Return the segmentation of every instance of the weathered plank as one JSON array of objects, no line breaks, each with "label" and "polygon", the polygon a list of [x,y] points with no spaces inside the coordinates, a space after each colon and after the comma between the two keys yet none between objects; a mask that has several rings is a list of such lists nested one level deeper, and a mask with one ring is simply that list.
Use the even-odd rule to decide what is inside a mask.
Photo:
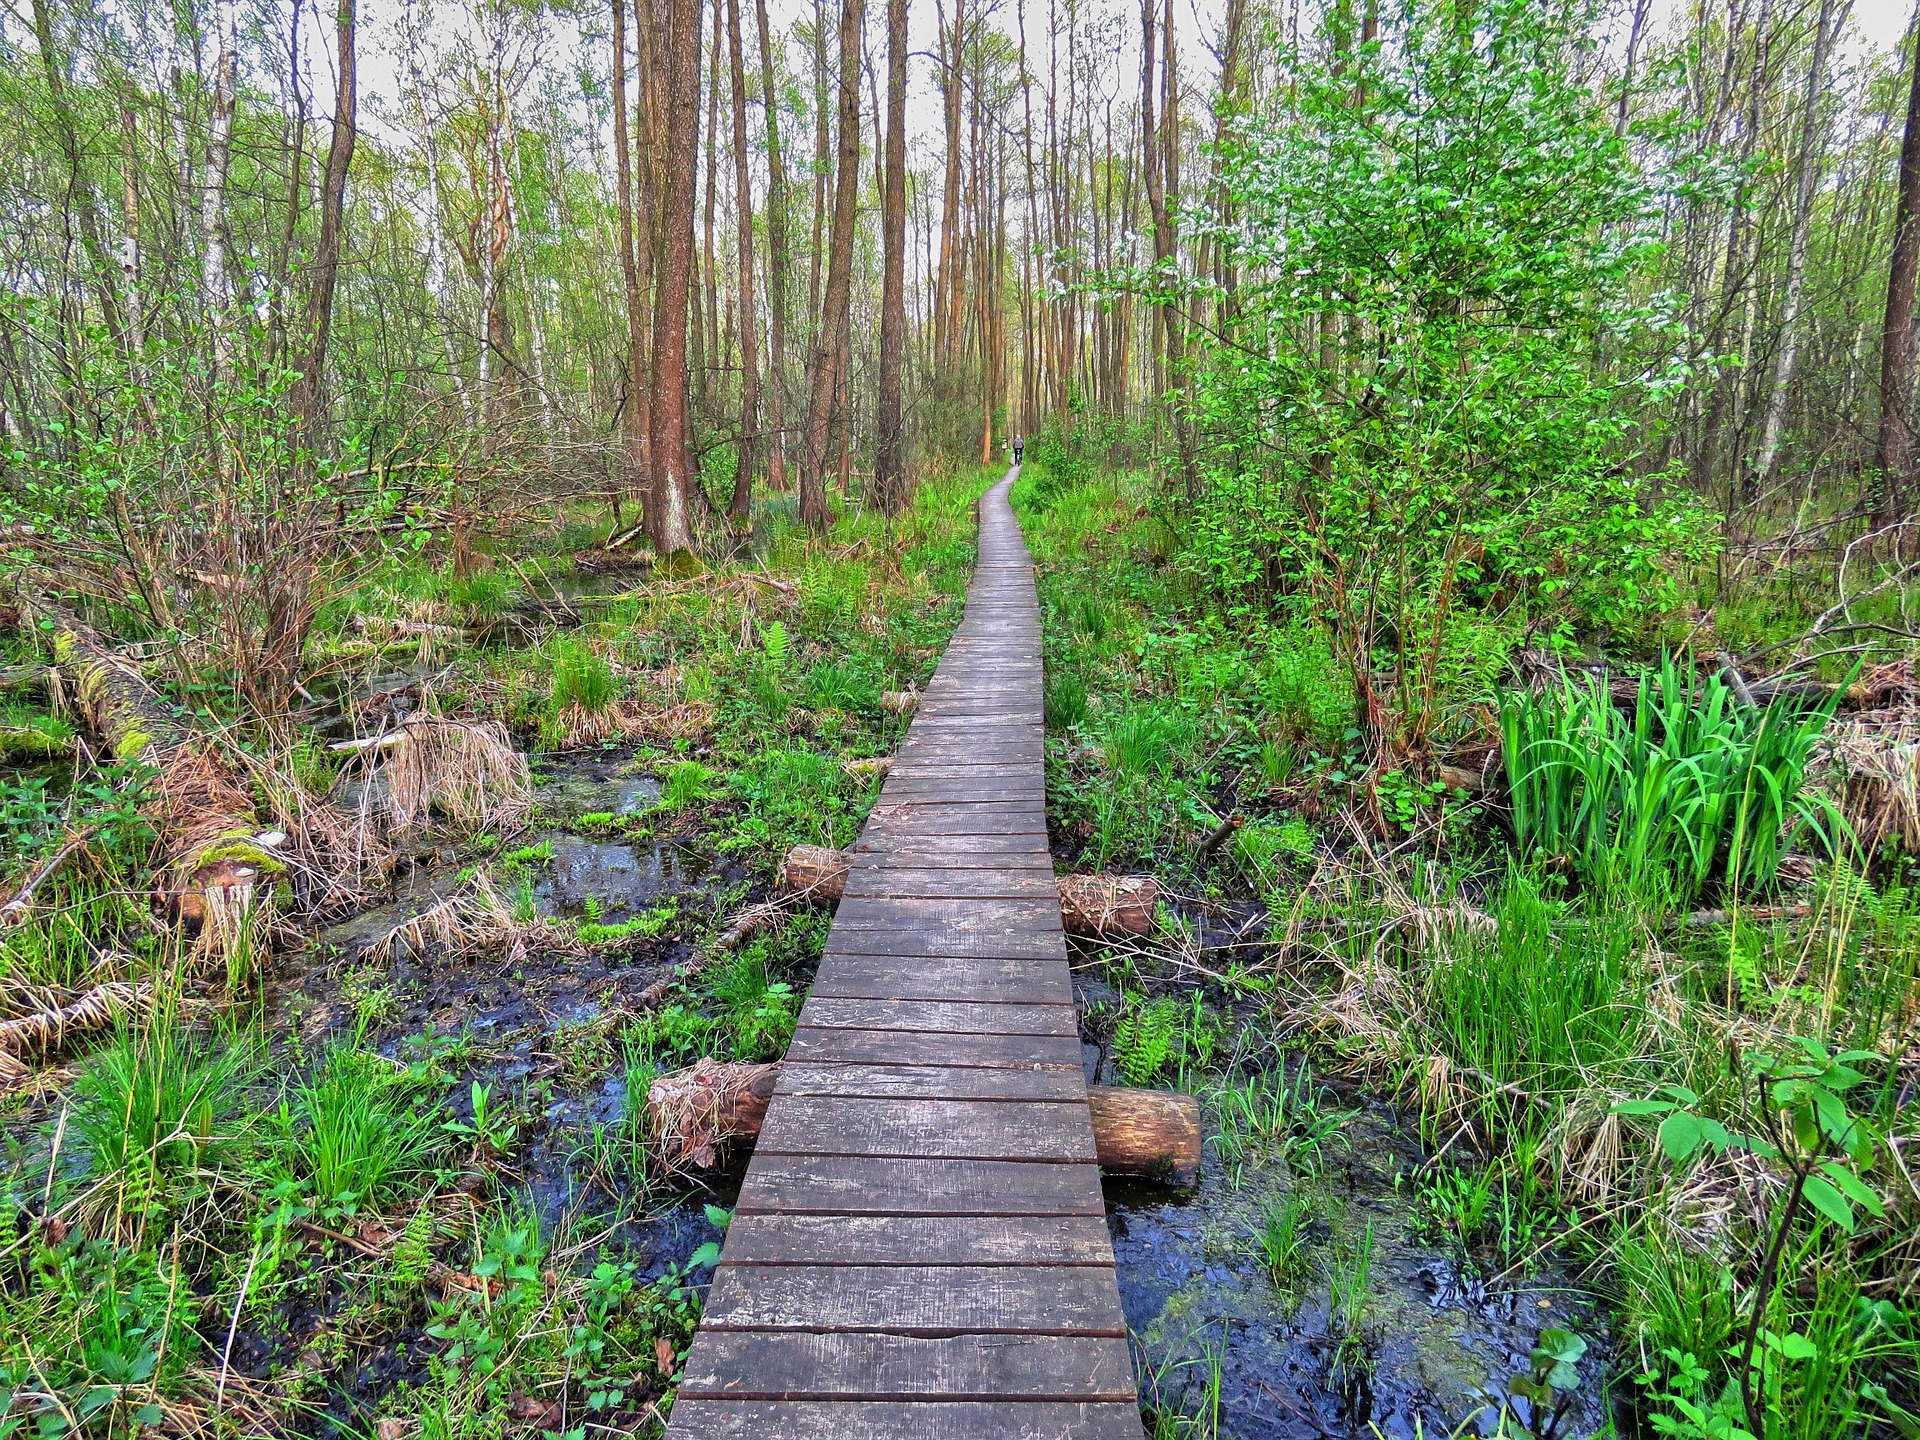
[{"label": "weathered plank", "polygon": [[776,1094],[963,1099],[1018,1099],[1078,1102],[1087,1092],[1073,1071],[1063,1068],[1019,1068],[945,1065],[839,1064],[802,1063],[790,1057],[780,1066]]},{"label": "weathered plank", "polygon": [[789,1046],[787,1059],[827,1063],[962,1066],[1035,1069],[1056,1068],[1082,1072],[1083,1052],[1078,1035],[971,1035],[949,1032],[928,1032],[893,1030],[821,1029],[801,1026]]},{"label": "weathered plank", "polygon": [[856,1259],[864,1265],[1111,1265],[1114,1259],[1105,1219],[1091,1216],[884,1216],[756,1214],[736,1216],[727,1233],[728,1265],[802,1264],[825,1265]]},{"label": "weathered plank", "polygon": [[1105,1215],[1096,1166],[1086,1164],[960,1159],[918,1159],[783,1155],[756,1151],[740,1192],[737,1209],[742,1213],[881,1215]]},{"label": "weathered plank", "polygon": [[702,1325],[719,1330],[801,1330],[884,1331],[898,1334],[936,1336],[988,1331],[997,1333],[1125,1337],[1126,1331],[1110,1267],[933,1266],[805,1265],[743,1268],[728,1264],[717,1270],[703,1313]]},{"label": "weathered plank", "polygon": [[896,1400],[772,1401],[690,1398],[682,1397],[673,1410],[674,1434],[690,1440],[1142,1440],[1139,1410],[1133,1402],[1085,1403],[1046,1401],[929,1401],[903,1408]]},{"label": "weathered plank", "polygon": [[702,1329],[687,1357],[680,1394],[684,1398],[790,1399],[914,1397],[924,1399],[1014,1398],[1131,1401],[1135,1393],[1128,1343],[1125,1339],[986,1334],[923,1338],[865,1333],[710,1331]]},{"label": "weathered plank", "polygon": [[988,1160],[1013,1154],[1034,1161],[1086,1162],[1097,1158],[1086,1102],[995,1099],[897,1098],[775,1095],[755,1146],[757,1152],[823,1155],[975,1158]]},{"label": "weathered plank", "polygon": [[1070,974],[1059,960],[937,957],[874,957],[830,949],[833,965],[821,967],[828,973],[816,981],[811,994],[822,997],[944,1001],[980,999],[1004,1003],[1072,1004]]},{"label": "weathered plank", "polygon": [[1077,1014],[1070,1004],[1033,1005],[969,1002],[845,999],[813,995],[803,1006],[798,1023],[809,1027],[930,1032],[942,1031],[973,1035],[1048,1035],[1078,1037]]}]

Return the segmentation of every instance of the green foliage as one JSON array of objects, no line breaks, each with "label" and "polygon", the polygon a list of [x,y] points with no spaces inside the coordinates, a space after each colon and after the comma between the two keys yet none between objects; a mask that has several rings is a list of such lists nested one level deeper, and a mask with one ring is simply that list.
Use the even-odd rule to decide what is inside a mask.
[{"label": "green foliage", "polygon": [[358,1209],[378,1210],[411,1193],[422,1182],[434,1156],[440,1128],[432,1114],[422,1109],[423,1087],[411,1072],[350,1040],[337,1043],[322,1057],[312,1078],[299,1085],[278,1116],[279,1154],[275,1170],[295,1181],[316,1208],[352,1213]]},{"label": "green foliage", "polygon": [[791,985],[769,978],[765,944],[755,944],[745,948],[715,973],[710,983],[712,994],[724,1009],[719,1025],[730,1037],[737,1058],[755,1061],[777,1059],[785,1050],[795,1028],[797,1004]]},{"label": "green foliage", "polygon": [[590,916],[576,926],[576,934],[581,943],[594,947],[617,946],[629,940],[659,938],[679,916],[679,903],[677,897],[671,898],[622,922],[604,923]]},{"label": "green foliage", "polygon": [[837,760],[796,744],[766,748],[730,777],[732,792],[746,803],[746,812],[722,847],[772,857],[783,855],[796,843],[813,843],[840,849],[851,843],[856,828],[847,796],[849,782]]},{"label": "green foliage", "polygon": [[1502,0],[1465,12],[1436,0],[1397,0],[1380,14],[1380,43],[1293,51],[1284,95],[1238,121],[1220,151],[1221,183],[1234,220],[1204,227],[1243,277],[1233,324],[1207,347],[1195,394],[1207,487],[1185,530],[1193,562],[1231,595],[1276,594],[1326,628],[1350,683],[1387,703],[1357,709],[1370,748],[1421,744],[1437,720],[1439,667],[1459,611],[1552,623],[1623,624],[1658,615],[1673,594],[1669,562],[1700,550],[1697,522],[1636,477],[1639,404],[1687,378],[1681,362],[1609,364],[1616,351],[1660,353],[1668,317],[1633,300],[1658,251],[1658,198],[1586,72],[1562,9]]},{"label": "green foliage", "polygon": [[697,761],[689,760],[675,763],[669,767],[658,804],[663,809],[676,810],[700,804],[710,798],[718,777],[715,771]]},{"label": "green foliage", "polygon": [[552,677],[550,691],[550,707],[555,714],[573,708],[592,714],[604,710],[618,698],[620,686],[607,659],[585,642],[563,637],[552,642]]},{"label": "green foliage", "polygon": [[475,621],[495,620],[512,607],[516,585],[506,573],[496,568],[471,569],[466,574],[449,576],[445,584],[444,592],[447,602]]},{"label": "green foliage", "polygon": [[1603,685],[1570,681],[1541,695],[1503,693],[1500,714],[1514,836],[1521,850],[1570,867],[1587,885],[1633,893],[1666,892],[1683,903],[1716,878],[1740,892],[1769,887],[1796,827],[1831,848],[1847,830],[1836,807],[1806,783],[1814,750],[1833,712],[1834,699],[1807,710],[1786,699],[1759,710],[1738,704],[1718,675],[1701,681],[1669,656],[1656,674],[1642,678],[1631,718],[1622,714]]},{"label": "green foliage", "polygon": [[109,1042],[91,1056],[75,1085],[70,1125],[88,1155],[90,1172],[117,1196],[115,1208],[132,1221],[148,1206],[162,1207],[196,1181],[224,1153],[238,1148],[234,1125],[244,1112],[244,1086],[253,1071],[253,1055],[236,1037],[206,1035],[186,1030],[171,1007],[165,1007],[144,1023],[120,1025]]},{"label": "green foliage", "polygon": [[1069,672],[1047,675],[1044,691],[1044,719],[1049,731],[1059,733],[1085,723],[1089,713],[1088,694],[1085,683],[1075,674]]},{"label": "green foliage", "polygon": [[1307,1214],[1307,1199],[1300,1191],[1291,1191],[1281,1199],[1269,1201],[1262,1211],[1256,1237],[1262,1268],[1276,1288],[1288,1292],[1307,1275],[1309,1263],[1303,1223]]},{"label": "green foliage", "polygon": [[1203,1066],[1211,1059],[1219,1038],[1219,1027],[1196,990],[1186,1002],[1168,995],[1149,1001],[1130,996],[1115,1025],[1112,1041],[1113,1061],[1130,1085],[1145,1086],[1168,1074],[1184,1078],[1189,1066]]}]

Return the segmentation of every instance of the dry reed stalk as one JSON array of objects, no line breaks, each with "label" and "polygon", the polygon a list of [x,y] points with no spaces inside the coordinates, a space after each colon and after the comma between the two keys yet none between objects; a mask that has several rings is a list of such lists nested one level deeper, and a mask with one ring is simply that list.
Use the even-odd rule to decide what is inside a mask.
[{"label": "dry reed stalk", "polygon": [[389,814],[395,831],[422,829],[436,812],[465,833],[511,827],[524,821],[532,810],[532,787],[526,757],[515,750],[504,728],[496,722],[457,721],[423,714],[403,722],[407,741],[390,749],[387,770]]}]

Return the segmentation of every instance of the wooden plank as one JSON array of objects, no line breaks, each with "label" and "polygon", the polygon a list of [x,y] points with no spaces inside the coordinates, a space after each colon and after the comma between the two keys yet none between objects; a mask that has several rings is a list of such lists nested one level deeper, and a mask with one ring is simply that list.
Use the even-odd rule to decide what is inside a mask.
[{"label": "wooden plank", "polygon": [[1105,1207],[1094,1165],[1046,1162],[779,1155],[756,1149],[736,1203],[740,1213],[762,1213],[954,1216],[1073,1215],[1104,1216]]},{"label": "wooden plank", "polygon": [[1082,1045],[1077,1035],[966,1035],[937,1032],[813,1028],[801,1026],[790,1043],[786,1058],[819,1063],[926,1065],[1029,1069],[1056,1068],[1083,1071]]},{"label": "wooden plank", "polygon": [[1044,1069],[971,1066],[820,1064],[789,1059],[781,1065],[776,1094],[969,1099],[1012,1099],[1085,1102],[1086,1088],[1075,1071],[1059,1068]]},{"label": "wooden plank", "polygon": [[828,998],[850,998],[949,1001],[976,999],[1002,1003],[1071,1004],[1073,1000],[1068,967],[1057,961],[861,956],[830,949],[818,972],[810,994]]},{"label": "wooden plank", "polygon": [[850,1256],[867,1265],[1012,1265],[1017,1266],[1112,1265],[1111,1240],[1104,1219],[1090,1216],[877,1216],[763,1214],[738,1216],[728,1228],[726,1245],[727,1265],[812,1264],[845,1263]]},{"label": "wooden plank", "polygon": [[687,1356],[680,1394],[683,1399],[722,1396],[734,1399],[915,1398],[976,1400],[984,1398],[1135,1401],[1129,1342],[1118,1338],[987,1335],[923,1338],[856,1333],[787,1333],[703,1331]]},{"label": "wooden plank", "polygon": [[1017,929],[1051,930],[1060,924],[1057,890],[1053,896],[1038,898],[968,899],[848,897],[837,906],[834,925],[838,927],[896,929],[941,926],[979,933]]},{"label": "wooden plank", "polygon": [[837,1028],[991,1035],[1044,1035],[1078,1037],[1077,1015],[1071,1004],[1044,1004],[846,999],[814,995],[803,1005],[798,1023],[812,1028]]},{"label": "wooden plank", "polygon": [[778,1094],[771,1101],[755,1147],[757,1153],[888,1157],[993,1159],[1014,1155],[1033,1161],[1089,1162],[1097,1159],[1087,1101],[1065,1102],[1013,1099],[890,1098]]},{"label": "wooden plank", "polygon": [[689,1398],[683,1395],[673,1408],[673,1433],[688,1440],[1143,1440],[1140,1412],[1135,1403],[1082,1403],[1051,1401],[934,1401],[903,1405],[895,1400],[771,1401]]},{"label": "wooden plank", "polygon": [[848,899],[1051,899],[1058,903],[1058,888],[1051,866],[1023,870],[1004,865],[986,868],[950,866],[911,866],[892,859],[890,863],[875,865],[855,864],[848,878],[844,895]]},{"label": "wooden plank", "polygon": [[1060,933],[1017,931],[988,934],[952,932],[945,927],[930,927],[908,934],[881,928],[836,930],[831,933],[826,954],[875,957],[978,959],[1020,959],[1065,963],[1066,953],[1064,938]]},{"label": "wooden plank", "polygon": [[1006,1334],[1124,1337],[1127,1333],[1110,1267],[1093,1267],[800,1265],[740,1268],[727,1263],[717,1270],[703,1310],[702,1326],[718,1330],[886,1331],[893,1334],[939,1336],[985,1331]]}]

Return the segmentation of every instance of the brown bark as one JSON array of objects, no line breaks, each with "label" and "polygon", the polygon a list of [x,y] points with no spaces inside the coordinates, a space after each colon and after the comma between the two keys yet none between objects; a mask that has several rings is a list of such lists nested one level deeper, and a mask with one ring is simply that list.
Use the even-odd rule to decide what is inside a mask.
[{"label": "brown bark", "polygon": [[[1069,875],[1056,877],[1064,929],[1077,934],[1150,934],[1156,924],[1159,899],[1157,884],[1152,878],[1096,875]],[[782,896],[832,904],[842,899],[852,863],[851,853],[818,846],[801,845],[793,847],[783,861],[776,888]]]},{"label": "brown bark", "polygon": [[[669,1163],[708,1168],[717,1160],[720,1147],[729,1140],[754,1140],[760,1132],[780,1077],[781,1063],[725,1063],[708,1058],[653,1081],[648,1092],[650,1130]],[[1202,1157],[1202,1130],[1198,1099],[1185,1093],[1090,1085],[1087,1090],[1098,1163],[1106,1173],[1158,1179],[1185,1188],[1198,1182]]]},{"label": "brown bark", "polygon": [[800,514],[804,525],[823,534],[829,521],[826,486],[833,405],[839,358],[848,338],[853,232],[855,226],[860,144],[859,115],[860,54],[865,0],[843,0],[840,27],[838,150],[826,280],[814,351],[806,435],[807,455],[800,482]]},{"label": "brown bark", "polygon": [[902,371],[905,322],[904,277],[906,237],[906,147],[905,143],[908,24],[908,0],[888,0],[888,34],[887,125],[882,206],[883,266],[877,412],[877,442],[874,462],[873,491],[876,504],[887,515],[897,514],[907,502],[902,403]]},{"label": "brown bark", "polygon": [[336,0],[337,84],[335,107],[322,187],[320,225],[313,261],[307,313],[307,347],[292,395],[293,408],[308,433],[308,443],[313,443],[322,408],[325,369],[340,256],[346,185],[355,147],[357,114],[356,0]]},{"label": "brown bark", "polygon": [[699,69],[703,0],[661,0],[665,23],[661,117],[664,123],[664,166],[658,198],[663,233],[653,316],[651,482],[646,512],[648,532],[658,556],[664,559],[692,550],[689,498],[688,318],[693,261],[699,98]]},{"label": "brown bark", "polygon": [[758,445],[760,387],[755,289],[751,183],[746,130],[746,95],[738,0],[727,0],[726,11],[731,85],[737,221],[738,281],[738,326],[742,366],[742,388],[735,482],[728,514],[734,521],[744,521],[749,514],[752,481]]},{"label": "brown bark", "polygon": [[1914,387],[1914,349],[1913,328],[1916,300],[1916,281],[1920,276],[1920,43],[1916,43],[1898,175],[1898,194],[1882,338],[1879,427],[1876,460],[1880,472],[1877,523],[1884,527],[1910,513],[1915,443],[1909,411]]},{"label": "brown bark", "polygon": [[627,51],[625,32],[626,0],[612,0],[612,39],[614,54],[612,69],[613,125],[619,239],[628,328],[628,376],[622,407],[622,426],[631,487],[623,485],[616,495],[616,514],[619,499],[643,484],[647,466],[646,389],[642,379],[646,356],[646,303],[636,245],[632,146],[629,141],[626,75]]},{"label": "brown bark", "polygon": [[935,337],[934,346],[940,369],[951,367],[958,346],[950,313],[958,287],[958,225],[960,200],[962,147],[961,138],[965,29],[965,0],[956,0],[954,21],[943,74],[943,96],[946,131],[945,179],[943,188],[940,244],[934,308]]}]

